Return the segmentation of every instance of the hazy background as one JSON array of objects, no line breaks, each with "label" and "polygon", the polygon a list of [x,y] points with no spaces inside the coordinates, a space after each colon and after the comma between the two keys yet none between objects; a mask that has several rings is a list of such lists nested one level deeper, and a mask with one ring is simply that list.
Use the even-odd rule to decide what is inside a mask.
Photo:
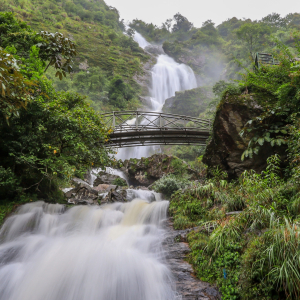
[{"label": "hazy background", "polygon": [[239,0],[213,0],[215,1],[208,0],[202,1],[204,0],[105,0],[107,4],[116,7],[119,11],[122,19],[126,21],[130,21],[137,18],[149,23],[159,25],[167,19],[173,17],[173,15],[179,12],[186,17],[193,23],[195,27],[201,27],[202,23],[210,18],[217,25],[229,18],[233,17],[242,18],[260,19],[273,12],[279,13],[282,17],[289,13],[300,11],[300,2],[296,0],[253,0],[248,2]]}]

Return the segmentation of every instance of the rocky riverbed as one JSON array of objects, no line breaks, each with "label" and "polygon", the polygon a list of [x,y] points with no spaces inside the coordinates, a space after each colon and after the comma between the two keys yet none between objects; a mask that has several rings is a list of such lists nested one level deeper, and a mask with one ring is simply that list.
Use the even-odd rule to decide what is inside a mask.
[{"label": "rocky riverbed", "polygon": [[[183,300],[214,300],[221,299],[220,295],[217,290],[209,284],[201,281],[196,278],[192,267],[186,260],[186,256],[190,251],[189,247],[186,241],[186,234],[191,230],[174,230],[171,218],[168,218],[165,224],[166,231],[163,243],[166,261],[172,272],[178,295],[178,299]],[[149,190],[144,186],[140,186],[136,188],[126,186],[120,186],[112,184],[114,182],[126,181],[119,176],[101,171],[97,174],[97,178],[93,181],[94,186],[82,180],[74,178],[73,182],[75,187],[65,190],[65,194],[69,203],[78,204],[99,205],[117,202],[126,202],[132,199],[146,197],[149,201],[153,201],[157,200],[158,194]],[[145,168],[148,172],[152,170],[148,165],[146,167],[144,161],[140,162],[136,161],[131,163],[126,162],[127,170],[132,170],[132,164],[137,172],[141,172]],[[160,172],[154,174],[159,178],[164,173],[161,168]],[[162,160],[155,157],[154,161],[158,162],[158,164],[163,164]],[[161,158],[167,161],[166,157]],[[141,183],[141,181],[136,182]]]},{"label": "rocky riverbed", "polygon": [[178,298],[184,300],[216,300],[221,299],[221,296],[215,287],[213,287],[209,284],[201,281],[195,277],[193,269],[191,265],[185,260],[187,255],[190,251],[190,249],[186,241],[186,234],[191,230],[174,230],[173,225],[171,219],[168,219],[166,226],[167,230],[165,239],[163,243],[166,254],[167,263],[172,271],[175,280],[176,288],[178,294]]}]

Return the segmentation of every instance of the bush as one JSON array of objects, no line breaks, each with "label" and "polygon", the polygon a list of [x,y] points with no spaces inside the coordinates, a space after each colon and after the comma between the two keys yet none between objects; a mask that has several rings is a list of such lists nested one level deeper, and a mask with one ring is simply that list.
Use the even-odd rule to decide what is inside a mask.
[{"label": "bush", "polygon": [[128,186],[126,182],[123,178],[117,178],[113,181],[113,185],[122,186]]},{"label": "bush", "polygon": [[16,194],[18,186],[18,179],[11,169],[9,168],[6,169],[1,166],[0,167],[0,200],[2,200],[2,198],[11,196],[15,194]]},{"label": "bush", "polygon": [[170,174],[172,175],[167,175],[156,181],[153,187],[155,191],[163,193],[165,196],[169,197],[175,192],[188,186],[189,182],[187,179],[183,179],[183,178],[180,179],[175,176],[176,175]]}]

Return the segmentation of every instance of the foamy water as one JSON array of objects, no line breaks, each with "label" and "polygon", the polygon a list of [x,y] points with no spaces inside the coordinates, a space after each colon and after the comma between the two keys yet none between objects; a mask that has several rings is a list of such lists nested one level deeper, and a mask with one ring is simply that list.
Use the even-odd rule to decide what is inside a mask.
[{"label": "foamy water", "polygon": [[[63,205],[38,202],[22,206],[16,214],[8,219],[3,226],[0,233],[1,242],[0,247],[0,300],[169,300],[176,299],[171,273],[164,260],[164,254],[161,243],[163,239],[164,231],[162,224],[166,219],[169,201],[155,201],[135,199],[127,203],[115,203],[99,207],[93,206],[78,206],[66,210]],[[149,194],[145,193],[145,198],[149,198]],[[140,197],[144,191],[139,191]]]}]

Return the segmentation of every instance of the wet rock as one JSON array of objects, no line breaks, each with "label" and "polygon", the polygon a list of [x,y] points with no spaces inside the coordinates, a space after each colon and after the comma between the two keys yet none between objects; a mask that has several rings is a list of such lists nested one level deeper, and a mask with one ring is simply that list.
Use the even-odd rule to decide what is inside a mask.
[{"label": "wet rock", "polygon": [[149,53],[151,54],[158,55],[165,54],[165,53],[161,45],[149,45],[147,46],[146,46],[144,50]]},{"label": "wet rock", "polygon": [[[142,72],[138,74],[133,77],[136,82],[140,85],[142,89],[141,93],[141,97],[145,97],[149,96],[149,86],[151,86],[152,82],[152,73],[151,71],[154,65],[156,64],[157,60],[155,56],[151,54],[150,56],[149,54],[149,58],[142,66]],[[141,98],[141,99],[143,103],[143,98]]]},{"label": "wet rock", "polygon": [[170,220],[167,224],[167,233],[164,240],[163,245],[167,256],[166,257],[167,263],[169,266],[175,279],[176,290],[179,295],[180,299],[185,300],[217,300],[221,299],[221,296],[217,289],[208,283],[200,281],[195,277],[193,269],[191,265],[185,261],[187,255],[190,251],[188,244],[179,240],[177,236],[185,236],[190,229],[177,231],[173,229],[172,223]]},{"label": "wet rock", "polygon": [[94,186],[94,189],[98,191],[99,192],[104,192],[108,189],[109,185],[107,184],[99,184],[98,186]]},{"label": "wet rock", "polygon": [[121,189],[116,186],[111,185],[106,189],[106,193],[103,194],[102,197],[99,202],[101,203],[99,204],[105,204],[117,202],[124,202],[128,201],[126,199],[127,192],[126,194],[126,189]]},{"label": "wet rock", "polygon": [[192,180],[198,179],[198,173],[194,170],[185,162],[175,157],[164,154],[155,154],[150,157],[146,158],[125,160],[123,164],[122,171],[127,175],[130,185],[137,186],[145,186],[147,187],[151,185],[157,180],[166,174],[175,173],[178,171],[178,168],[185,168],[185,173],[190,175]]},{"label": "wet rock", "polygon": [[117,175],[107,173],[103,171],[102,171],[97,174],[97,178],[95,180],[93,184],[94,186],[98,186],[101,184],[107,184],[109,185],[118,183],[116,184],[120,185],[125,186],[127,185],[126,180]]},{"label": "wet rock", "polygon": [[265,143],[257,155],[253,155],[253,158],[246,158],[243,162],[241,159],[242,154],[247,148],[250,137],[241,137],[240,133],[247,122],[262,113],[261,109],[254,100],[253,95],[225,95],[217,111],[213,126],[212,137],[207,146],[203,158],[203,162],[208,165],[208,173],[210,173],[212,169],[217,167],[227,172],[229,179],[235,178],[241,175],[246,170],[254,170],[259,173],[265,169],[266,165],[266,161],[268,157],[276,153],[280,155],[283,161],[285,160],[286,152],[286,145],[271,147],[269,143]]},{"label": "wet rock", "polygon": [[73,181],[76,185],[75,188],[69,189],[65,193],[66,198],[67,198],[69,203],[78,204],[98,204],[97,199],[98,201],[98,191],[93,188],[85,182],[80,179],[74,177]]}]

